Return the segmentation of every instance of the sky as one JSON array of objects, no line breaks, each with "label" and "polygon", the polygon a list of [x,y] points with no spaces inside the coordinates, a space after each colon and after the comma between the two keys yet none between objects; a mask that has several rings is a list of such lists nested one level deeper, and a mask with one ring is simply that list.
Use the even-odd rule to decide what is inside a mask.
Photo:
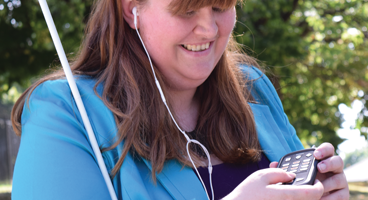
[{"label": "sky", "polygon": [[[359,135],[361,130],[355,129],[356,123],[359,117],[359,114],[364,107],[363,103],[359,100],[354,100],[350,108],[344,104],[340,104],[338,108],[340,112],[343,116],[344,121],[341,125],[341,128],[336,132],[340,137],[347,140],[338,146],[339,151],[339,155],[343,158],[349,153],[363,148],[368,148],[368,143],[363,136]],[[368,133],[368,128],[362,128],[362,131],[367,131]],[[359,91],[359,96],[363,96],[362,91]],[[368,116],[368,112],[363,114]]]}]

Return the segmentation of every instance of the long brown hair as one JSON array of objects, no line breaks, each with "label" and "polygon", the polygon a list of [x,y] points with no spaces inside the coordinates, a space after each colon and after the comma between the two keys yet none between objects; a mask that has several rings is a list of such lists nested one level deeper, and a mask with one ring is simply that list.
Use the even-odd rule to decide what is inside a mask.
[{"label": "long brown hair", "polygon": [[[101,98],[115,116],[118,129],[117,139],[115,143],[104,151],[112,150],[124,140],[124,146],[122,155],[110,174],[114,176],[119,170],[127,154],[133,152],[151,161],[152,165],[152,175],[155,179],[155,172],[161,172],[166,160],[175,159],[186,165],[191,166],[186,154],[186,140],[176,128],[160,98],[160,94],[155,87],[153,77],[148,60],[135,31],[124,21],[121,0],[97,0],[94,5],[92,12],[86,28],[85,37],[78,55],[72,63],[72,70],[74,74],[81,74],[88,75],[97,80],[95,88],[98,84],[103,83],[103,92]],[[201,104],[196,132],[204,136],[208,149],[220,159],[225,162],[232,163],[242,163],[258,161],[260,157],[260,147],[257,136],[252,112],[248,104],[252,97],[246,86],[248,82],[239,68],[239,64],[258,66],[254,59],[241,52],[233,38],[230,38],[230,42],[217,65],[209,77],[196,91],[201,100]],[[16,133],[21,136],[21,115],[27,98],[37,86],[45,81],[58,79],[64,76],[63,72],[59,70],[37,81],[23,93],[14,106],[12,113],[12,123]],[[172,13],[181,13],[189,9],[194,9],[214,5],[224,7],[230,7],[235,5],[238,0],[173,0],[171,4]],[[197,166],[204,166],[202,156],[195,151],[192,157]],[[158,79],[162,83],[163,76],[156,70]],[[138,1],[143,4],[143,0]]]}]

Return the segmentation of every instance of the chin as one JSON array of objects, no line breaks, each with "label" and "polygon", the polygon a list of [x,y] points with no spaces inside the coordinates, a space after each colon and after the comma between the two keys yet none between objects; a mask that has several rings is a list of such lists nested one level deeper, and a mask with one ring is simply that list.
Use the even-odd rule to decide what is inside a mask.
[{"label": "chin", "polygon": [[205,79],[211,74],[215,67],[215,65],[211,65],[206,64],[202,65],[199,65],[194,67],[190,67],[194,70],[190,73],[192,74],[191,76],[196,79],[201,79],[205,78]]}]

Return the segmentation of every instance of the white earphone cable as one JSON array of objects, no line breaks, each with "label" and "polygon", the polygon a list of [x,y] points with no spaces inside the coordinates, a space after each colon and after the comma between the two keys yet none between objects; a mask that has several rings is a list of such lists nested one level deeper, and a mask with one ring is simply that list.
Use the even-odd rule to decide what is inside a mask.
[{"label": "white earphone cable", "polygon": [[149,60],[150,65],[152,70],[155,81],[155,83],[159,91],[162,100],[169,113],[170,116],[176,126],[181,133],[183,134],[187,141],[186,148],[188,156],[205,190],[208,199],[210,199],[208,192],[204,183],[191,157],[189,150],[189,145],[190,143],[194,143],[198,145],[202,148],[205,153],[208,160],[208,168],[210,183],[212,198],[212,200],[214,200],[214,192],[212,182],[212,165],[209,152],[208,151],[205,146],[200,143],[199,141],[192,139],[190,139],[188,135],[180,128],[172,114],[167,104],[166,100],[159,82],[156,76],[150,56],[147,49],[146,48],[138,30],[137,25],[137,10],[135,6],[132,11],[132,12],[134,16],[134,21],[135,29],[140,40]]}]

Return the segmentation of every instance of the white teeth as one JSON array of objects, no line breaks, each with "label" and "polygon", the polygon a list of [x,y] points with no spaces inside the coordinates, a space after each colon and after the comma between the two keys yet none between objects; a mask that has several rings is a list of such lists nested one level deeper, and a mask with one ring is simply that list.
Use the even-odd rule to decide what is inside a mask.
[{"label": "white teeth", "polygon": [[183,45],[187,50],[194,51],[194,52],[197,51],[202,51],[208,49],[210,45],[210,43],[205,43],[207,44],[197,45]]}]

